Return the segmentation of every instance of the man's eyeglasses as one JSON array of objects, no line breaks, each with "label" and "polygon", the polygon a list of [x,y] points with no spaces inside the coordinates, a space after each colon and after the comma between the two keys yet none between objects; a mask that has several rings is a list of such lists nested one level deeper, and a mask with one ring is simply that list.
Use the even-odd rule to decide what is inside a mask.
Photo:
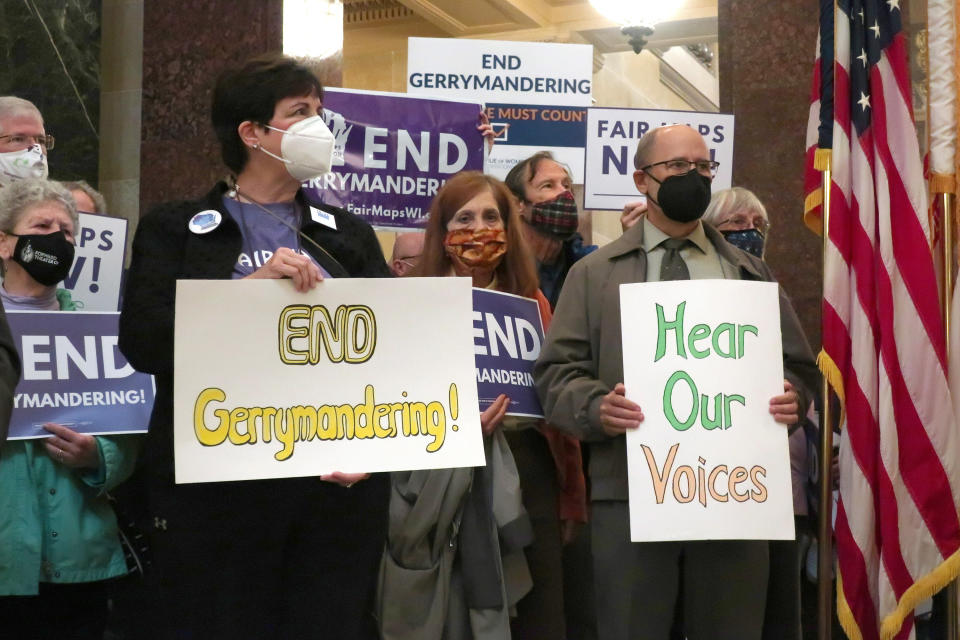
[{"label": "man's eyeglasses", "polygon": [[9,134],[0,136],[0,141],[7,141],[12,145],[28,147],[34,144],[38,144],[48,150],[54,149],[55,141],[54,136],[50,135]]},{"label": "man's eyeglasses", "polygon": [[696,169],[700,174],[711,177],[715,176],[720,163],[716,161],[709,160],[691,161],[680,159],[672,159],[647,165],[640,168],[646,172],[649,168],[662,165],[673,175],[682,175]]}]

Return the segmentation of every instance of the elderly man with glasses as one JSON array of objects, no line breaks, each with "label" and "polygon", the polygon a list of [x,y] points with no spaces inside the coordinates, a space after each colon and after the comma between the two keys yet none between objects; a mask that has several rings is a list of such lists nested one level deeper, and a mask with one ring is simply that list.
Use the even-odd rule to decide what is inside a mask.
[{"label": "elderly man with glasses", "polygon": [[54,145],[54,137],[45,133],[42,115],[34,104],[26,100],[12,96],[0,96],[0,188],[15,181],[32,178],[44,179],[48,176],[47,153]]},{"label": "elderly man with glasses", "polygon": [[[710,185],[718,164],[711,160],[702,136],[686,125],[657,128],[641,138],[636,151],[634,180],[639,192],[647,196],[647,214],[620,237],[575,264],[569,273],[534,373],[547,421],[591,443],[591,527],[599,638],[603,640],[651,639],[664,640],[669,636],[676,600],[684,598],[683,633],[691,640],[715,639],[760,640],[767,586],[768,544],[761,540],[726,540],[634,543],[630,541],[625,433],[643,427],[642,408],[624,396],[619,284],[686,279],[775,280],[763,262],[726,242],[718,231],[700,220],[711,198]],[[812,354],[788,299],[781,294],[780,302],[785,392],[769,400],[769,411],[776,421],[788,426],[798,422],[816,385],[817,373]]]}]

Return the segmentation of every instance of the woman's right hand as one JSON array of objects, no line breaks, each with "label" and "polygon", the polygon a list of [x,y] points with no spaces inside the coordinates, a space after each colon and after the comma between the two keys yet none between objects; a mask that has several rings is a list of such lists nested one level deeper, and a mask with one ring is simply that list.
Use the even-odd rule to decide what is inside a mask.
[{"label": "woman's right hand", "polygon": [[500,394],[494,402],[485,410],[481,413],[481,425],[483,436],[489,436],[502,423],[510,404],[510,399],[504,394]]},{"label": "woman's right hand", "polygon": [[301,292],[305,292],[314,288],[324,278],[316,264],[307,256],[301,254],[289,248],[280,247],[264,265],[244,279],[273,279],[288,278],[292,279],[296,289]]}]

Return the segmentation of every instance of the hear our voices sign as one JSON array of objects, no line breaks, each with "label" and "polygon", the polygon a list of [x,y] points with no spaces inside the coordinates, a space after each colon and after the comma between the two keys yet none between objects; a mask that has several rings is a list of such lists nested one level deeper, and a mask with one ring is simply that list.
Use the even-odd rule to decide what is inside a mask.
[{"label": "hear our voices sign", "polygon": [[777,284],[720,280],[621,284],[624,374],[627,397],[641,405],[645,418],[638,429],[627,434],[631,536],[632,541],[724,539],[790,539],[794,538],[792,493],[786,428],[769,415],[769,400],[783,392],[782,351]]},{"label": "hear our voices sign", "polygon": [[368,472],[484,465],[473,354],[471,284],[466,278],[406,278],[402,279],[339,279],[322,281],[311,293],[296,293],[290,280],[238,281],[179,281],[177,287],[174,410],[175,464],[177,483],[306,476],[333,472]]}]

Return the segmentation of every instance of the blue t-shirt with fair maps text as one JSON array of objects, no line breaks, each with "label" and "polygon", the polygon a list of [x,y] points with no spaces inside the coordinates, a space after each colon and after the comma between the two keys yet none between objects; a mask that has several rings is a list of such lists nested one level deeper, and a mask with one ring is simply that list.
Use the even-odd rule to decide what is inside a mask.
[{"label": "blue t-shirt with fair maps text", "polygon": [[[319,267],[324,279],[332,276],[307,252],[302,249],[301,239],[294,229],[299,229],[300,215],[296,202],[274,203],[262,205],[278,218],[271,216],[255,204],[239,202],[233,198],[223,197],[224,205],[239,226],[242,234],[242,247],[232,274],[233,279],[239,279],[250,275],[265,264],[280,247],[287,247],[308,257]],[[293,227],[283,224],[280,219],[290,223]]]}]

